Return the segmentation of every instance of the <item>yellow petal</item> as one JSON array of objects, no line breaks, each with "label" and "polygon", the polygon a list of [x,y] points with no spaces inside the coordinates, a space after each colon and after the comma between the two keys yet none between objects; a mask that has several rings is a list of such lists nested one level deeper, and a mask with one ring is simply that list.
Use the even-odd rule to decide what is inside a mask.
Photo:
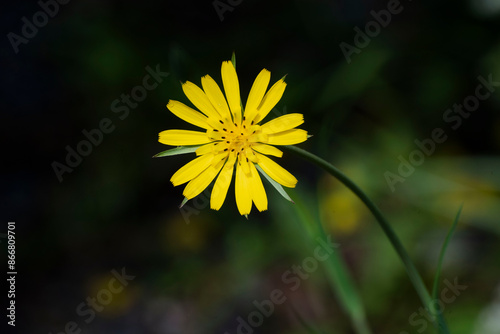
[{"label": "yellow petal", "polygon": [[215,154],[213,162],[212,160],[212,165],[217,167],[222,167],[227,159],[228,159],[229,154],[225,151],[221,151],[216,153]]},{"label": "yellow petal", "polygon": [[268,134],[274,134],[288,130],[292,129],[302,124],[304,121],[303,115],[298,113],[294,113],[290,114],[287,114],[274,119],[268,122],[261,126],[262,132]]},{"label": "yellow petal", "polygon": [[210,143],[206,145],[204,145],[198,148],[195,152],[197,156],[205,155],[205,154],[209,153],[213,153],[215,150],[215,145],[217,144],[215,141],[214,143]]},{"label": "yellow petal", "polygon": [[287,187],[294,188],[298,180],[290,173],[272,160],[265,156],[257,153],[259,161],[258,165],[274,180],[282,185]]},{"label": "yellow petal", "polygon": [[253,162],[254,163],[258,163],[258,159],[256,155],[255,156],[255,151],[251,149],[246,149],[245,152],[245,154],[249,161]]},{"label": "yellow petal", "polygon": [[213,106],[207,96],[203,91],[203,90],[193,83],[188,81],[181,86],[185,94],[192,103],[203,113],[208,117],[216,119],[220,118],[219,114]]},{"label": "yellow petal", "polygon": [[219,130],[213,130],[211,129],[207,131],[207,136],[212,140],[217,141],[226,140],[226,136],[225,132],[217,131]]},{"label": "yellow petal", "polygon": [[256,78],[253,84],[248,97],[245,108],[245,116],[249,121],[253,120],[258,108],[264,96],[270,80],[270,73],[267,69],[263,69]]},{"label": "yellow petal", "polygon": [[239,83],[236,71],[233,65],[230,61],[226,61],[222,63],[221,71],[224,89],[229,106],[233,116],[233,121],[239,124],[241,121],[241,103],[240,96]]},{"label": "yellow petal", "polygon": [[237,164],[236,169],[235,194],[237,207],[241,215],[247,215],[250,213],[252,205],[252,197],[249,191],[248,186],[248,178],[240,164]]},{"label": "yellow petal", "polygon": [[292,145],[297,144],[303,142],[307,140],[307,131],[300,129],[294,129],[272,134],[268,134],[268,144],[275,145]]},{"label": "yellow petal", "polygon": [[258,210],[262,212],[263,211],[267,210],[268,205],[268,201],[267,197],[262,181],[258,172],[253,163],[249,163],[251,176],[249,183],[253,201]]},{"label": "yellow petal", "polygon": [[191,199],[198,195],[207,188],[207,187],[213,180],[222,167],[222,164],[215,164],[217,165],[212,164],[206,169],[196,177],[190,181],[184,189],[183,194],[187,199]]},{"label": "yellow petal", "polygon": [[207,117],[195,110],[178,101],[170,100],[167,105],[167,108],[174,114],[178,117],[185,121],[194,125],[206,129],[210,128],[207,122]]},{"label": "yellow petal", "polygon": [[[218,153],[225,152],[224,150],[228,148],[228,146],[227,142],[223,141],[224,142],[215,142],[204,145],[198,148],[195,152],[197,156],[203,155],[208,153],[212,153],[216,154]],[[225,153],[226,157],[229,154]]]},{"label": "yellow petal", "polygon": [[267,115],[275,106],[278,103],[282,96],[286,87],[286,84],[283,79],[281,79],[273,85],[266,94],[263,99],[259,107],[258,106],[258,111],[254,122],[257,123],[264,119]]},{"label": "yellow petal", "polygon": [[242,158],[243,155],[241,153],[238,157],[238,165],[240,165],[241,166],[244,173],[248,175],[250,175],[249,159],[245,156],[246,157]]},{"label": "yellow petal", "polygon": [[175,187],[176,186],[185,183],[193,179],[202,173],[206,169],[210,166],[214,158],[214,154],[206,154],[195,159],[191,161],[182,167],[172,176],[171,181]]},{"label": "yellow petal", "polygon": [[212,209],[219,210],[223,204],[225,200],[232,178],[234,168],[234,164],[236,160],[236,157],[233,153],[228,159],[225,164],[216,181],[212,190],[210,204]]},{"label": "yellow petal", "polygon": [[256,133],[251,135],[248,139],[248,142],[251,143],[267,143],[268,141],[268,135],[263,133],[260,131]]},{"label": "yellow petal", "polygon": [[188,130],[166,130],[159,133],[159,142],[166,145],[177,146],[200,145],[205,144],[211,142],[208,136],[205,132],[192,131]]},{"label": "yellow petal", "polygon": [[254,143],[256,144],[252,144],[252,149],[258,152],[266,155],[270,155],[278,157],[282,157],[283,153],[282,151],[273,146],[268,145],[259,143]]},{"label": "yellow petal", "polygon": [[216,82],[208,75],[201,78],[202,84],[203,90],[204,90],[208,98],[212,104],[224,120],[224,118],[231,120],[231,116],[229,108],[222,92]]}]

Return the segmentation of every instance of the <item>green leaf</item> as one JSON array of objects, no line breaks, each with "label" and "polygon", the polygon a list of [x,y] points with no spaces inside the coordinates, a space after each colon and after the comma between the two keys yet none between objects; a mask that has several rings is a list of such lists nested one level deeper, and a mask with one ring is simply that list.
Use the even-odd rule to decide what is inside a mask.
[{"label": "green leaf", "polygon": [[201,145],[197,146],[181,146],[171,149],[161,152],[153,156],[153,158],[163,157],[191,153],[195,152]]},{"label": "green leaf", "polygon": [[255,165],[257,169],[269,182],[285,199],[295,204],[295,203],[286,192],[280,184],[275,181],[263,171],[259,165]]},{"label": "green leaf", "polygon": [[432,296],[433,300],[436,300],[438,298],[437,293],[437,289],[438,290],[441,271],[442,264],[446,250],[450,240],[453,233],[456,228],[458,221],[463,207],[463,203],[459,208],[452,225],[446,237],[440,252],[436,273],[433,285]]}]

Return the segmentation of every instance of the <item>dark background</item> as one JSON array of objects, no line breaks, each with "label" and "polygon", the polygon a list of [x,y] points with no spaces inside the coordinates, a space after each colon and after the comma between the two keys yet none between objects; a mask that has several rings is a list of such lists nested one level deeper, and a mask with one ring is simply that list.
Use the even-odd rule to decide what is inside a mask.
[{"label": "dark background", "polygon": [[[369,325],[374,333],[433,332],[411,324],[407,318],[421,306],[400,262],[372,216],[348,190],[315,167],[288,152],[279,162],[300,180],[291,195],[299,205],[292,206],[267,185],[269,211],[260,213],[254,208],[248,221],[237,212],[232,188],[220,212],[211,211],[200,199],[189,204],[194,213],[186,220],[179,210],[183,186],[174,188],[168,179],[193,156],[150,158],[167,147],[156,142],[159,131],[175,128],[191,128],[165,109],[169,98],[188,103],[179,83],[188,80],[200,85],[200,77],[208,73],[221,85],[220,64],[235,52],[243,101],[261,68],[270,69],[273,83],[286,74],[288,87],[273,114],[300,112],[306,119],[301,127],[315,136],[299,146],[326,158],[355,180],[377,202],[403,241],[429,288],[435,273],[439,249],[461,203],[465,208],[444,262],[442,279],[457,280],[468,287],[444,312],[453,333],[500,333],[494,310],[500,302],[494,294],[500,283],[499,206],[500,89],[496,91],[454,131],[442,118],[445,111],[474,93],[480,76],[500,82],[500,5],[498,1],[402,1],[403,10],[347,63],[339,45],[343,42],[354,45],[355,27],[363,29],[373,18],[369,11],[387,9],[387,1],[242,1],[220,17],[211,1],[71,1],[59,7],[58,13],[16,52],[7,37],[10,32],[21,35],[24,16],[30,21],[41,8],[37,2],[19,1],[4,6],[1,12],[4,38],[1,51],[2,139],[1,214],[4,234],[8,221],[16,221],[17,325],[18,333],[60,333],[71,320],[85,333],[237,333],[237,316],[245,317],[254,310],[253,300],[265,300],[276,287],[285,290],[280,274],[312,254],[315,243],[307,238],[307,215],[318,217],[336,242],[364,302]],[[327,333],[354,333],[348,318],[329,285],[324,271],[320,267],[254,332],[259,333],[308,333],[293,309],[307,322]],[[417,141],[429,138],[434,128],[442,128],[448,138],[392,192],[383,173],[397,173],[400,155],[407,160]],[[53,169],[54,161],[65,164],[68,144],[73,150],[85,137],[82,131],[96,129],[105,117],[115,126],[70,173],[63,173],[61,183]],[[114,269],[136,277],[89,323],[75,312],[79,304],[108,286]],[[111,103],[142,83],[148,66],[170,74],[125,116],[112,110]]]}]

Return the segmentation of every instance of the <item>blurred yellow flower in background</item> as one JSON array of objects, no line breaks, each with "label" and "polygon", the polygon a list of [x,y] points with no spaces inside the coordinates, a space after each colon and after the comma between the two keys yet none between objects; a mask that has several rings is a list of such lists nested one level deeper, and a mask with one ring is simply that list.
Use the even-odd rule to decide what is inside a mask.
[{"label": "blurred yellow flower in background", "polygon": [[[344,187],[325,175],[318,181],[318,186],[320,190],[319,205],[321,217],[325,224],[325,228],[339,236],[344,235],[351,235],[359,230],[366,215],[365,209],[359,200],[348,188]],[[359,177],[363,172],[354,166],[350,170]]]}]

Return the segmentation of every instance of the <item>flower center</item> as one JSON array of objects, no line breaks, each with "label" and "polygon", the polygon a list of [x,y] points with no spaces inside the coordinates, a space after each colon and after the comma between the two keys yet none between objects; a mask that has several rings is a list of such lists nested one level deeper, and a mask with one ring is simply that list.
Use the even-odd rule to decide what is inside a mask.
[{"label": "flower center", "polygon": [[218,152],[224,151],[227,157],[231,154],[235,154],[238,159],[250,160],[256,162],[256,157],[252,147],[254,143],[259,142],[262,131],[260,125],[254,125],[244,119],[240,124],[232,122],[231,120],[220,121],[220,126],[209,134],[210,138],[219,142],[216,146]]},{"label": "flower center", "polygon": [[242,125],[236,125],[230,130],[226,128],[225,135],[228,142],[228,148],[230,151],[235,150],[233,151],[243,155],[246,150],[251,148],[251,144],[249,142],[249,134],[246,128],[246,126]]}]

